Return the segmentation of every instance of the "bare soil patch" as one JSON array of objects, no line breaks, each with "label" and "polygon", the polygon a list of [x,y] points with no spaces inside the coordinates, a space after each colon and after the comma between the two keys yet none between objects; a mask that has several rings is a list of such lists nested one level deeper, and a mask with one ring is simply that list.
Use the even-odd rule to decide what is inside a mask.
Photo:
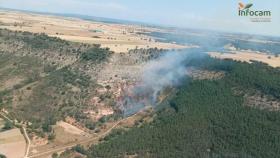
[{"label": "bare soil patch", "polygon": [[272,96],[262,94],[261,92],[258,92],[252,95],[246,94],[245,93],[244,99],[245,97],[245,106],[248,106],[258,108],[264,110],[275,111],[279,111],[280,109],[280,100]]},{"label": "bare soil patch", "polygon": [[63,121],[59,121],[58,123],[57,121],[57,126],[62,127],[66,133],[69,133],[77,135],[82,135],[86,133],[82,130],[70,124]]},{"label": "bare soil patch", "polygon": [[248,51],[232,51],[229,53],[211,52],[207,53],[212,57],[223,59],[231,59],[233,60],[246,62],[251,63],[254,61],[257,61],[265,63],[273,67],[280,67],[280,57],[277,57],[273,55],[265,54],[260,52]]},{"label": "bare soil patch", "polygon": [[0,83],[0,91],[13,88],[13,86],[14,86],[21,83],[23,80],[24,82],[24,78],[16,77],[12,78],[11,78],[7,80],[2,83]]},{"label": "bare soil patch", "polygon": [[193,78],[199,80],[203,80],[208,79],[212,80],[217,79],[222,79],[220,78],[224,77],[225,73],[221,71],[215,71],[203,70],[192,68],[188,68],[187,70],[187,74]]},{"label": "bare soil patch", "polygon": [[74,126],[70,124],[63,121],[59,121],[55,127],[54,126],[54,130],[56,137],[54,141],[54,144],[61,145],[61,144],[65,144],[78,141],[85,139],[86,139],[91,136],[91,135],[85,132],[77,127]]},{"label": "bare soil patch", "polygon": [[0,133],[0,153],[5,155],[9,158],[23,158],[23,157],[25,153],[25,149],[26,143],[24,137],[21,133],[19,129],[15,128],[16,129],[13,129],[6,131]]}]

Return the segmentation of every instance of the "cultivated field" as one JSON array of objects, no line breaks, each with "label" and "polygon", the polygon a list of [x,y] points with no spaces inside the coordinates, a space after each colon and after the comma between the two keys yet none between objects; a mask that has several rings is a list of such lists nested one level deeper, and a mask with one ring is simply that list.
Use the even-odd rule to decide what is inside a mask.
[{"label": "cultivated field", "polygon": [[26,143],[24,137],[21,133],[19,129],[15,128],[16,129],[13,129],[6,131],[0,133],[0,153],[3,154],[9,158],[23,158],[25,153],[25,149]]},{"label": "cultivated field", "polygon": [[0,11],[0,28],[6,28],[12,30],[23,31],[27,31],[35,33],[45,33],[50,36],[60,37],[60,38],[76,42],[80,42],[92,44],[101,44],[102,47],[107,47],[111,50],[115,52],[127,52],[132,49],[139,48],[156,48],[154,47],[165,49],[176,49],[185,48],[186,46],[179,45],[171,43],[163,43],[157,41],[151,37],[141,34],[156,31],[162,31],[154,28],[150,28],[143,26],[135,25],[131,25],[117,24],[88,21],[75,18],[67,18],[54,16],[33,14],[19,12],[5,11]]},{"label": "cultivated field", "polygon": [[273,67],[280,67],[280,57],[273,55],[266,54],[258,52],[251,51],[247,51],[243,50],[245,51],[233,51],[229,53],[211,52],[207,53],[212,57],[223,59],[232,59],[237,61],[241,61],[251,63],[254,61],[257,61],[265,63]]}]

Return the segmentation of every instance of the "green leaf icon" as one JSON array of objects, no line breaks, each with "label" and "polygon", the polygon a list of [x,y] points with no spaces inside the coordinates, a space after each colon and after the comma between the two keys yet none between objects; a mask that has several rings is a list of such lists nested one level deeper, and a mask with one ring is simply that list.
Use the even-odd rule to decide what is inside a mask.
[{"label": "green leaf icon", "polygon": [[243,10],[246,9],[248,9],[254,5],[251,3],[248,4],[247,3]]}]

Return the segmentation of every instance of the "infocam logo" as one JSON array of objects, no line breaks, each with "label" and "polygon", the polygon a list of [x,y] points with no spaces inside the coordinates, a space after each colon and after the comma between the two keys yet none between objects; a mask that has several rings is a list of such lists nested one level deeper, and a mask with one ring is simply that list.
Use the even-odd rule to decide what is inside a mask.
[{"label": "infocam logo", "polygon": [[271,14],[272,14],[270,10],[255,10],[251,9],[254,5],[251,3],[245,4],[240,2],[239,4],[238,2],[238,15],[241,16],[250,17],[252,22],[270,22],[271,20]]}]

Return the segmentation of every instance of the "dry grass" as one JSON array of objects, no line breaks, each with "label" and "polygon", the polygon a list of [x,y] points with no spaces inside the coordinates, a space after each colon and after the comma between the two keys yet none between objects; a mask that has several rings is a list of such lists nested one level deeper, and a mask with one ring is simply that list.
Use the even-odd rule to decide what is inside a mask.
[{"label": "dry grass", "polygon": [[89,138],[91,135],[82,130],[77,127],[63,121],[60,121],[54,126],[54,130],[56,137],[54,141],[54,144],[59,145],[65,144],[82,140]]},{"label": "dry grass", "polygon": [[57,126],[62,127],[64,131],[64,132],[73,134],[78,135],[83,135],[85,132],[82,130],[70,124],[63,121],[59,121],[58,123],[57,121]]},{"label": "dry grass", "polygon": [[60,121],[53,127],[55,135],[55,139],[51,141],[48,141],[44,138],[37,138],[33,140],[32,141],[31,151],[31,155],[34,154],[39,153],[57,148],[68,144],[72,144],[77,142],[89,139],[92,135],[70,124],[63,121]]},{"label": "dry grass", "polygon": [[258,52],[250,51],[232,51],[229,53],[211,52],[207,53],[212,57],[223,59],[232,59],[237,61],[241,61],[250,63],[253,61],[257,61],[265,63],[273,67],[280,67],[280,57],[276,57],[272,55],[262,53]]},{"label": "dry grass", "polygon": [[279,111],[280,109],[280,100],[272,96],[263,94],[261,92],[257,92],[254,94],[246,94],[244,95],[245,103],[244,101],[245,106],[248,106],[258,108],[264,110],[275,111]]},{"label": "dry grass", "polygon": [[158,29],[145,27],[137,25],[132,25],[116,24],[97,22],[83,20],[75,18],[67,18],[52,16],[35,14],[31,14],[19,12],[11,11],[0,11],[0,21],[1,25],[0,28],[6,28],[11,30],[26,31],[37,33],[45,33],[49,35],[76,42],[92,43],[97,44],[101,44],[102,47],[106,47],[110,48],[113,52],[128,52],[128,50],[137,48],[156,48],[154,47],[165,49],[179,49],[187,47],[171,43],[156,42],[154,38],[138,33],[145,33],[155,31],[162,31]]},{"label": "dry grass", "polygon": [[23,80],[24,82],[24,79],[19,77],[18,75],[17,77],[11,78],[1,83],[0,84],[0,91],[10,89],[14,88],[12,87],[14,86],[21,83]]},{"label": "dry grass", "polygon": [[192,68],[188,68],[187,70],[187,74],[193,78],[197,80],[204,80],[208,79],[211,80],[220,79],[225,76],[224,72],[218,71],[217,71],[201,70],[197,69],[190,67]]}]

